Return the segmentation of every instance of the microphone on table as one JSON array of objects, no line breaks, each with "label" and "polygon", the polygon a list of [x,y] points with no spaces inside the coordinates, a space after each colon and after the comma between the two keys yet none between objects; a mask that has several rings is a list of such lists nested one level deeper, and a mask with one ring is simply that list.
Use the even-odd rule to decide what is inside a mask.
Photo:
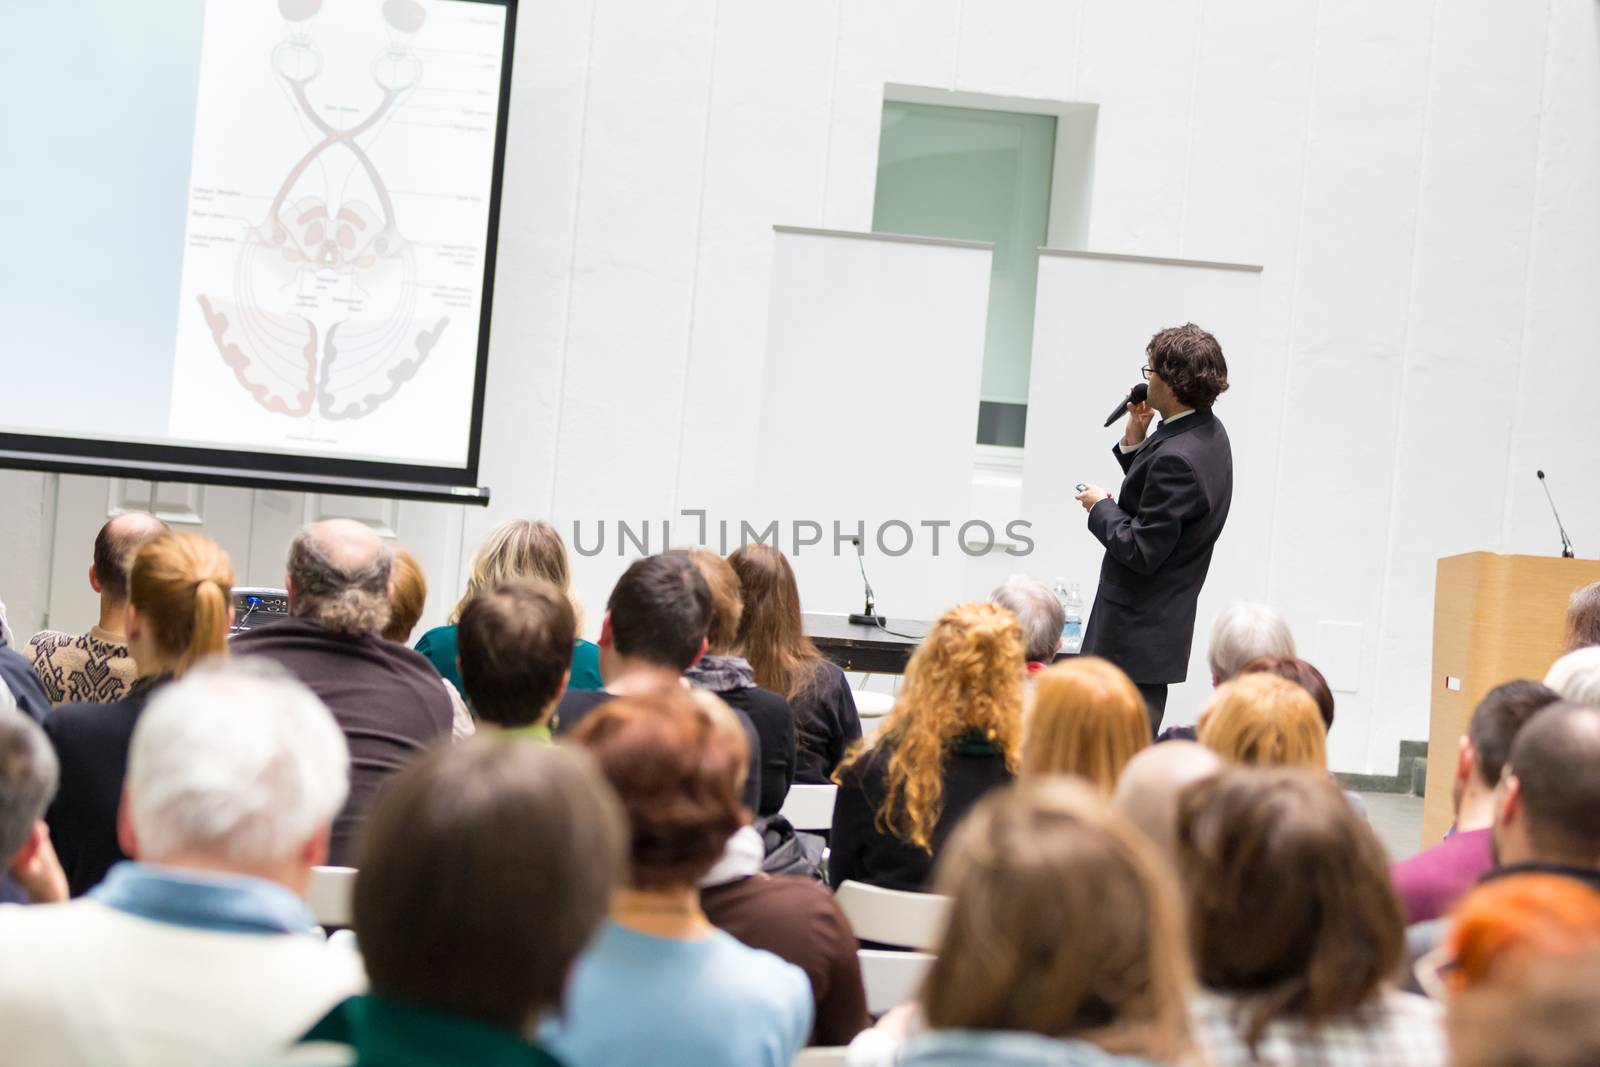
[{"label": "microphone on table", "polygon": [[1118,420],[1127,414],[1127,405],[1144,403],[1148,396],[1148,385],[1144,382],[1140,382],[1131,389],[1128,395],[1107,418],[1104,424],[1106,428],[1110,427]]},{"label": "microphone on table", "polygon": [[882,627],[886,626],[887,619],[875,612],[875,597],[864,567],[864,558],[859,537],[851,536],[848,541],[857,548],[858,565],[864,585],[865,602],[863,613],[851,613],[847,618],[850,624]]},{"label": "microphone on table", "polygon": [[1569,537],[1565,530],[1547,484],[1545,472],[1541,469],[1536,472],[1546,496],[1557,524],[1563,547],[1562,558],[1575,558],[1575,553]]}]

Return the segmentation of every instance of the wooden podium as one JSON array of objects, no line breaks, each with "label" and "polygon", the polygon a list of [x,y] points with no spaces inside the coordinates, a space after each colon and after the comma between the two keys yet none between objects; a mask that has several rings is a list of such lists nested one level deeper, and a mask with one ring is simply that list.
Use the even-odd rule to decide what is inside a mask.
[{"label": "wooden podium", "polygon": [[1495,686],[1517,678],[1540,680],[1564,649],[1567,603],[1574,590],[1600,579],[1600,561],[1477,552],[1440,559],[1437,565],[1428,760],[1423,826],[1423,848],[1439,842],[1453,818],[1451,795],[1460,739],[1479,700]]}]

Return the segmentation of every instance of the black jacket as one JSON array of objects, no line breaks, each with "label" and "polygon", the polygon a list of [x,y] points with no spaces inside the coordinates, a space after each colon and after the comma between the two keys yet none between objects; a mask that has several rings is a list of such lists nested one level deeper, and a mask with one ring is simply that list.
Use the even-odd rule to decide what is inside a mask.
[{"label": "black jacket", "polygon": [[831,662],[824,661],[817,667],[817,676],[790,700],[794,713],[798,747],[795,781],[804,784],[829,784],[834,771],[851,745],[862,737],[861,723],[848,680],[841,669]]},{"label": "black jacket", "polygon": [[1096,504],[1087,517],[1090,531],[1106,548],[1097,593],[1081,650],[1111,660],[1139,684],[1171,684],[1186,679],[1199,594],[1230,507],[1233,480],[1230,444],[1222,423],[1210,411],[1197,411],[1162,427],[1132,454],[1113,449],[1126,476],[1116,497]]},{"label": "black jacket", "polygon": [[117,822],[132,733],[152,693],[168,678],[137,680],[122,699],[104,704],[67,704],[46,716],[43,726],[57,754],[60,770],[58,791],[46,814],[53,845],[67,877],[71,895],[78,898],[99,883],[114,864],[127,858],[118,843]]},{"label": "black jacket", "polygon": [[877,829],[876,815],[887,794],[886,772],[891,750],[885,745],[874,746],[841,774],[830,835],[829,880],[835,888],[848,879],[897,890],[926,891],[934,862],[950,832],[989,790],[1009,783],[1013,778],[999,749],[976,735],[961,739],[946,758],[942,779],[942,809],[932,834],[931,853]]},{"label": "black jacket", "polygon": [[[605,690],[584,691],[568,689],[558,703],[553,730],[557,737],[569,735],[590,712],[616,697]],[[742,710],[733,708],[746,735],[749,752],[749,768],[741,800],[754,816],[760,806],[763,793],[762,748],[760,737],[749,716]],[[789,787],[784,783],[785,794]],[[781,797],[778,802],[781,808]]]}]

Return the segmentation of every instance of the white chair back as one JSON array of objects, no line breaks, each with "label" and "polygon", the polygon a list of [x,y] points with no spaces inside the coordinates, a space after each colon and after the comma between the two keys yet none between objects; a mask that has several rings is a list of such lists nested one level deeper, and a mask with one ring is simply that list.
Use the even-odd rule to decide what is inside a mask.
[{"label": "white chair back", "polygon": [[859,717],[864,720],[886,716],[893,707],[896,698],[891,694],[861,689],[853,691],[853,696]]},{"label": "white chair back", "polygon": [[858,954],[866,996],[867,1011],[875,1017],[882,1015],[896,1007],[915,999],[925,975],[936,957],[930,953],[909,951],[892,951],[861,949]]},{"label": "white chair back", "polygon": [[834,785],[796,784],[791,786],[780,812],[797,831],[826,831],[831,829],[833,811],[838,787]]},{"label": "white chair back", "polygon": [[836,900],[858,939],[919,950],[930,950],[936,948],[944,929],[952,902],[950,898],[934,894],[890,890],[853,881],[846,881],[836,890]]},{"label": "white chair back", "polygon": [[845,1067],[848,1063],[848,1046],[837,1046],[833,1047],[809,1047],[800,1051],[792,1062],[793,1067]]},{"label": "white chair back", "polygon": [[349,867],[319,866],[313,868],[308,903],[315,919],[323,927],[347,927],[351,925],[353,889],[357,870]]}]

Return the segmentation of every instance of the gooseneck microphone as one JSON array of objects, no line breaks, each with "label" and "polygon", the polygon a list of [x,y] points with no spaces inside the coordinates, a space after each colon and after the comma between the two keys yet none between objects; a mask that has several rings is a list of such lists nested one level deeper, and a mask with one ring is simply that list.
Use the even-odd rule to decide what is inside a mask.
[{"label": "gooseneck microphone", "polygon": [[1128,395],[1107,418],[1104,424],[1106,428],[1110,427],[1118,420],[1127,415],[1127,404],[1139,404],[1145,402],[1148,396],[1148,385],[1144,382],[1140,382],[1131,389]]},{"label": "gooseneck microphone", "polygon": [[1548,486],[1545,472],[1541,469],[1536,472],[1544,491],[1556,522],[1563,546],[1562,558],[1575,558],[1575,553],[1570,539],[1565,529],[1555,505]]},{"label": "gooseneck microphone", "polygon": [[875,597],[864,567],[864,554],[861,550],[861,543],[859,537],[851,536],[848,541],[857,548],[858,564],[863,581],[865,599],[863,612],[850,614],[848,620],[850,624],[885,627],[887,621],[885,617],[877,614],[875,610]]}]

